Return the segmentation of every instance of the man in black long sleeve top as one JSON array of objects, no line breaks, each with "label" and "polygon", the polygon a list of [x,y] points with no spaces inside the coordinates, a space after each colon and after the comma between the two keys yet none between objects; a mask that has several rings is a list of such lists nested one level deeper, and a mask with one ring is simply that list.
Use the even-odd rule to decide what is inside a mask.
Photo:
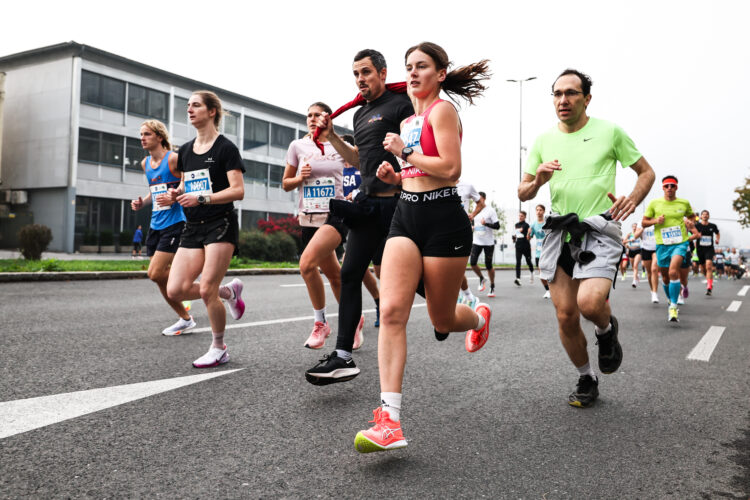
[{"label": "man in black long sleeve top", "polygon": [[519,222],[515,224],[515,233],[512,240],[515,242],[516,264],[516,278],[514,284],[521,287],[520,276],[521,278],[521,258],[525,257],[527,263],[530,271],[530,283],[533,283],[533,275],[534,269],[531,258],[530,235],[530,225],[525,221],[526,217],[526,212],[522,210],[519,214]]}]

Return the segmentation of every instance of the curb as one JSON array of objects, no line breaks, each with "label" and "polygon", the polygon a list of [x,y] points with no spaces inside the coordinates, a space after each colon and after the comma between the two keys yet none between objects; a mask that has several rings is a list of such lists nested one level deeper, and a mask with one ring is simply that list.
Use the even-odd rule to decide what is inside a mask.
[{"label": "curb", "polygon": [[[73,272],[43,272],[16,272],[0,273],[0,282],[54,281],[100,280],[125,279],[147,279],[147,271],[105,271],[91,272],[87,271]],[[299,269],[277,268],[266,269],[260,268],[251,268],[249,269],[231,269],[226,272],[226,276],[263,275],[286,275],[299,274]]]}]

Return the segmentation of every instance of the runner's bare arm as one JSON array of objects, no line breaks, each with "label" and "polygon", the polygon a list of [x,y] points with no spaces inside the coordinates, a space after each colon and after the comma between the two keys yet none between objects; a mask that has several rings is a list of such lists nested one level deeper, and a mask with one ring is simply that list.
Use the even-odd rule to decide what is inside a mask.
[{"label": "runner's bare arm", "polygon": [[298,168],[292,165],[287,164],[283,175],[282,184],[283,189],[288,192],[298,188],[304,181],[306,179],[310,177],[312,168],[309,164],[303,164],[301,169],[299,169],[299,174],[297,176]]},{"label": "runner's bare arm", "polygon": [[521,201],[526,201],[534,198],[538,192],[539,188],[549,181],[555,171],[562,170],[560,163],[556,160],[539,164],[535,175],[524,173],[518,188],[518,196]]},{"label": "runner's bare arm", "polygon": [[655,175],[652,168],[643,156],[630,167],[638,174],[638,176],[635,187],[628,197],[623,196],[616,198],[612,193],[608,193],[608,197],[613,201],[613,205],[610,210],[613,220],[622,221],[635,211],[636,207],[641,203],[650,190],[655,180]]},{"label": "runner's bare arm", "polygon": [[[210,204],[224,204],[243,199],[244,197],[244,183],[242,171],[238,169],[234,169],[226,172],[229,183],[229,187],[210,195]],[[177,201],[184,207],[193,207],[198,206],[197,196],[193,194],[182,194],[177,197]]]},{"label": "runner's bare arm", "polygon": [[351,146],[335,133],[335,131],[332,120],[328,114],[323,112],[316,122],[316,126],[324,130],[329,129],[328,140],[337,152],[341,155],[344,160],[352,166],[359,168],[359,156],[357,146]]}]

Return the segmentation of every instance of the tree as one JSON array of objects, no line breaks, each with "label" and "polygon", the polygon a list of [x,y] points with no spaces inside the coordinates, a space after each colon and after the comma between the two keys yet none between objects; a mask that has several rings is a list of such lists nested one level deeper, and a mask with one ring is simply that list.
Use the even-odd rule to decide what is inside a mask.
[{"label": "tree", "polygon": [[732,203],[733,208],[739,215],[739,222],[742,227],[750,227],[750,177],[746,177],[744,185],[733,190],[739,195]]},{"label": "tree", "polygon": [[491,203],[492,208],[496,211],[499,223],[499,229],[494,231],[495,239],[498,241],[502,241],[503,236],[506,234],[507,218],[504,209],[500,208],[493,199]]}]

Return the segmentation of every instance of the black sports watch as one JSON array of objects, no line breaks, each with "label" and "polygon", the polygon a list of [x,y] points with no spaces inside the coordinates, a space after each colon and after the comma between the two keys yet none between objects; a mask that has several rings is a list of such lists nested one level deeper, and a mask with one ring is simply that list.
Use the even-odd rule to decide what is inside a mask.
[{"label": "black sports watch", "polygon": [[210,203],[210,196],[198,195],[197,200],[200,206],[201,205],[205,205],[209,203]]},{"label": "black sports watch", "polygon": [[408,156],[414,153],[414,149],[411,147],[406,147],[402,149],[401,155],[401,159],[405,161],[407,161]]}]

